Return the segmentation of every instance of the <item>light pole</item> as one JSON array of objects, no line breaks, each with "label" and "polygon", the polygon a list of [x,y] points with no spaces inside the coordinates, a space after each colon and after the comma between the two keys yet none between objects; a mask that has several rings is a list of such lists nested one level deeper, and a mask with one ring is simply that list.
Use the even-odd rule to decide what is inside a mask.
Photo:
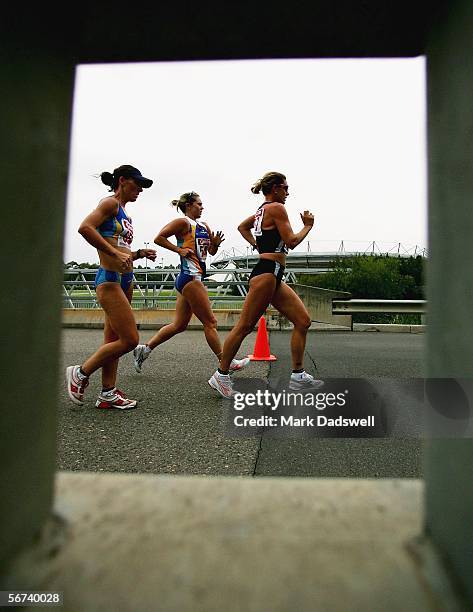
[{"label": "light pole", "polygon": [[[148,297],[148,282],[147,271],[148,267],[147,262],[147,255],[145,252],[145,277],[146,287],[145,291],[146,295],[146,299]],[[146,249],[148,248],[149,242],[144,242],[145,248]],[[148,307],[147,300],[145,300],[145,307]]]}]

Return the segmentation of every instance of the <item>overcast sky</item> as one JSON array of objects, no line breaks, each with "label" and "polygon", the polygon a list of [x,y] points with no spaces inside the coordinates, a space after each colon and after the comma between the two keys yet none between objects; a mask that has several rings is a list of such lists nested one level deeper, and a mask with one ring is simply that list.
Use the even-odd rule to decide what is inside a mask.
[{"label": "overcast sky", "polygon": [[[134,223],[134,250],[152,242],[161,227],[177,216],[169,201],[190,190],[200,193],[205,209],[202,217],[213,230],[223,230],[227,238],[221,247],[246,252],[246,245],[236,229],[241,220],[253,213],[263,198],[252,194],[249,187],[268,170],[285,173],[291,190],[286,205],[294,231],[301,228],[299,212],[308,208],[316,217],[315,227],[308,236],[311,251],[335,251],[343,239],[346,249],[365,249],[373,240],[388,249],[400,241],[406,248],[427,247],[425,72],[425,58],[404,59],[330,60],[267,60],[89,65],[78,67],[76,75],[64,261],[98,262],[97,252],[76,232],[81,221],[107,193],[107,189],[95,175],[123,164],[133,164],[156,183],[126,208]],[[179,257],[158,247],[158,262],[177,264]],[[308,249],[306,240],[296,250]]]}]

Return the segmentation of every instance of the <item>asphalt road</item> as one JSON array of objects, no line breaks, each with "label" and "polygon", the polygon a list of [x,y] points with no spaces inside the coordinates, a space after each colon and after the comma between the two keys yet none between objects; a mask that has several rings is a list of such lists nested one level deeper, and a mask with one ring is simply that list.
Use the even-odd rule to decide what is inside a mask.
[{"label": "asphalt road", "polygon": [[[93,374],[86,395],[86,403],[82,408],[72,404],[64,392],[63,373],[66,366],[81,363],[101,342],[102,332],[98,330],[64,330],[62,338],[62,363],[58,409],[59,416],[57,466],[61,470],[257,476],[380,477],[418,477],[422,475],[421,442],[416,439],[383,438],[367,439],[276,438],[266,433],[250,437],[229,437],[225,425],[228,414],[228,403],[222,399],[205,383],[216,367],[215,358],[206,344],[203,331],[187,331],[157,348],[145,363],[141,375],[134,371],[131,354],[120,359],[118,385],[129,397],[139,400],[136,410],[103,412],[93,406],[100,389],[100,373]],[[377,377],[407,378],[423,376],[424,335],[391,333],[312,332],[308,335],[306,368],[318,377],[346,378]],[[270,365],[265,362],[253,363],[243,372],[236,374],[237,387],[254,378],[268,384],[288,378],[290,371],[289,332],[270,332],[271,352],[279,358]],[[251,334],[244,343],[239,356],[252,352],[256,334]],[[140,340],[148,339],[153,332],[143,331]],[[221,332],[222,340],[228,332]]]}]

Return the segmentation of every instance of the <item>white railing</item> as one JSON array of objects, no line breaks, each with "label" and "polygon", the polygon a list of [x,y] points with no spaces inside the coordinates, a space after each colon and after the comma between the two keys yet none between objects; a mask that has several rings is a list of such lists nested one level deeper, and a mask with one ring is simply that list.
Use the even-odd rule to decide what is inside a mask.
[{"label": "white railing", "polygon": [[[178,268],[159,268],[157,269],[134,269],[134,287],[133,308],[167,308],[162,302],[172,302],[176,300],[175,281],[180,271]],[[207,271],[206,286],[210,291],[210,299],[213,308],[229,308],[227,302],[242,302],[247,293],[247,281],[252,268],[228,269],[218,269],[210,266]],[[71,268],[64,270],[63,291],[63,308],[99,308],[94,289],[94,280],[97,269],[90,269]],[[286,282],[296,282],[296,277],[293,271],[288,271],[285,276]],[[237,295],[231,294],[234,287],[237,291]]]}]

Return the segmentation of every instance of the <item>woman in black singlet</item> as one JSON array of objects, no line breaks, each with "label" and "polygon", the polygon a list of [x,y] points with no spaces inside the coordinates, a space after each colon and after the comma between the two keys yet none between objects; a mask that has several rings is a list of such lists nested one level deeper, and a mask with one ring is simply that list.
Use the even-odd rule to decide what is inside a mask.
[{"label": "woman in black singlet", "polygon": [[294,325],[291,341],[291,348],[293,368],[289,385],[293,390],[315,389],[323,385],[322,381],[317,380],[305,372],[303,362],[307,331],[311,323],[310,317],[303,303],[296,293],[282,281],[284,271],[287,249],[293,249],[303,241],[313,227],[314,217],[308,210],[301,213],[303,228],[297,233],[293,232],[284,204],[289,194],[289,188],[285,176],[277,172],[268,172],[250,190],[256,194],[263,191],[264,201],[254,215],[244,220],[238,228],[247,242],[259,251],[260,259],[250,275],[249,288],[239,320],[225,340],[220,366],[208,381],[209,385],[225,397],[231,397],[233,392],[231,380],[229,376],[229,365],[244,339],[252,330],[270,303]]}]

